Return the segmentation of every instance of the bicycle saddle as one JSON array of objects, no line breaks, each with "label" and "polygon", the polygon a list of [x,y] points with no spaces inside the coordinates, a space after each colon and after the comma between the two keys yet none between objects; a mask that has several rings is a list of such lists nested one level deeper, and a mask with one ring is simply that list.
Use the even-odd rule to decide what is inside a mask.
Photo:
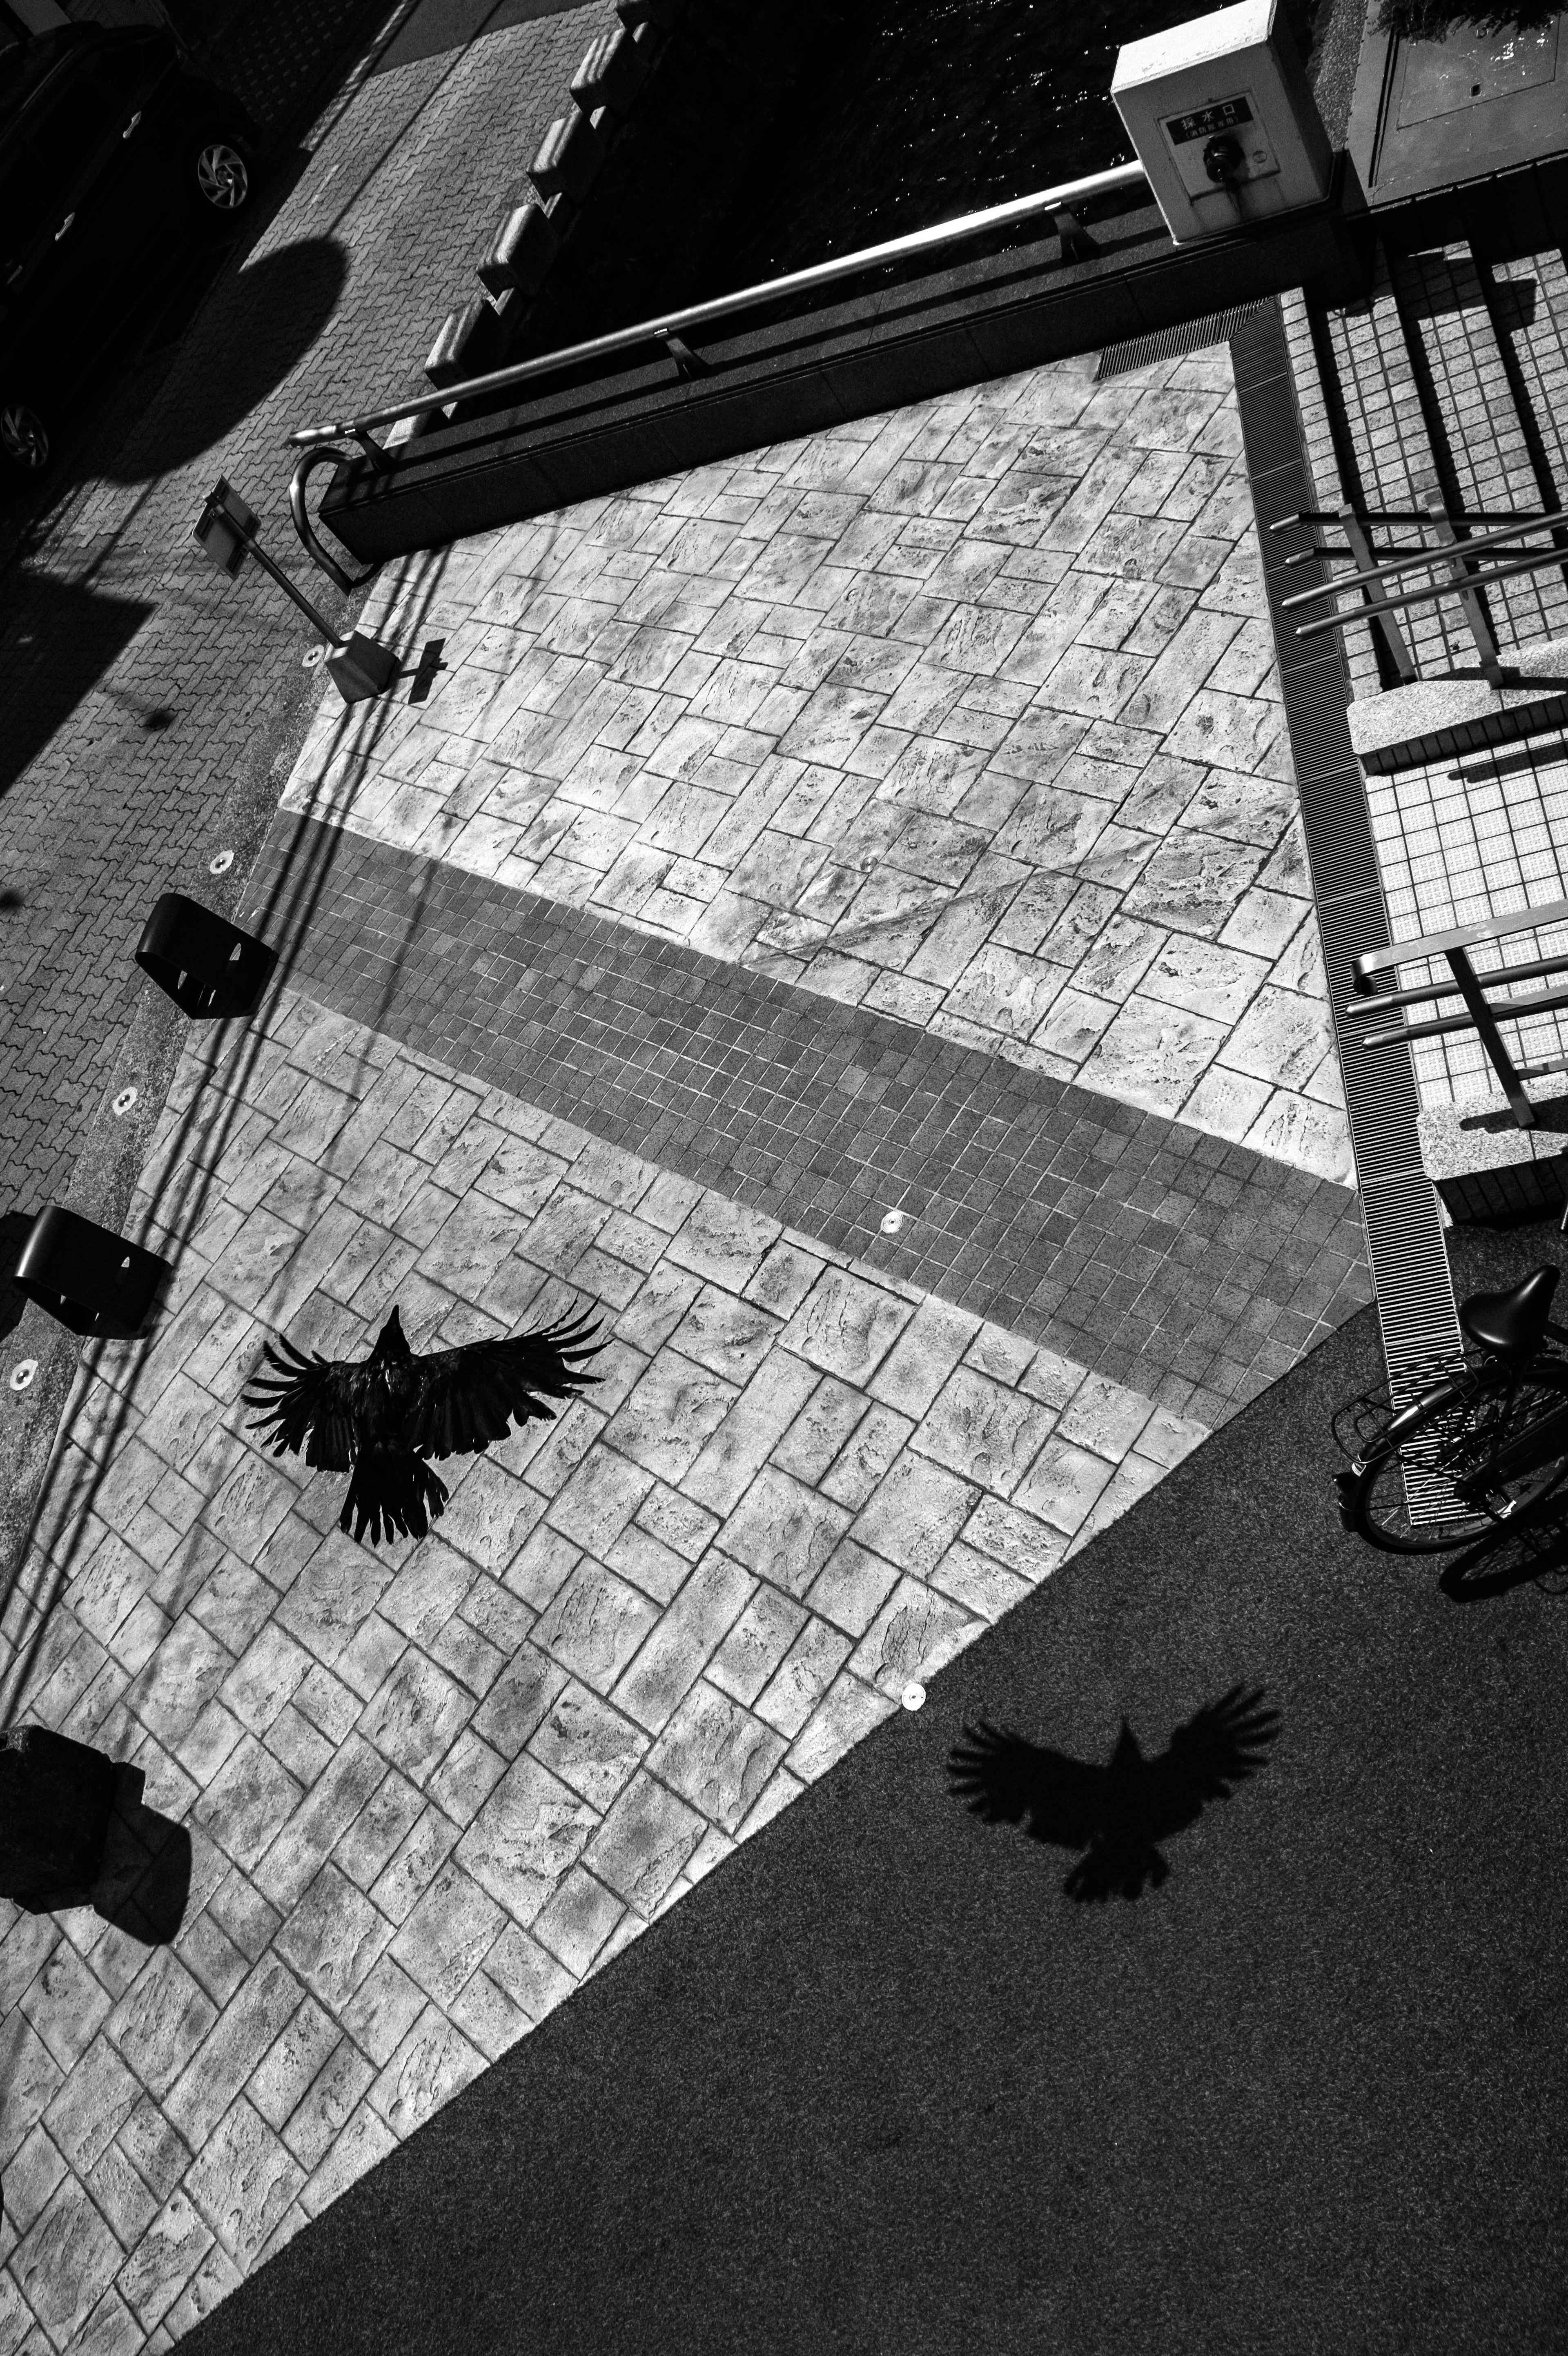
[{"label": "bicycle saddle", "polygon": [[1546,1264],[1510,1290],[1474,1294],[1462,1304],[1459,1314],[1463,1329],[1474,1342],[1505,1360],[1530,1356],[1542,1345],[1560,1271],[1555,1266]]}]

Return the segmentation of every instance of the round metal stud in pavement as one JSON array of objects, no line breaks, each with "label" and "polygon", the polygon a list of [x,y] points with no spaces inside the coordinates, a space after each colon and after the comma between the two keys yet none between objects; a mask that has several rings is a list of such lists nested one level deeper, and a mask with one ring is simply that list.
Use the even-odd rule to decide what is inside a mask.
[{"label": "round metal stud in pavement", "polygon": [[922,1708],[927,1697],[925,1686],[918,1681],[911,1681],[903,1690],[901,1697],[902,1705],[907,1710],[916,1711]]},{"label": "round metal stud in pavement", "polygon": [[217,854],[209,862],[209,873],[215,876],[225,873],[233,865],[234,854],[231,850],[224,850]]},{"label": "round metal stud in pavement", "polygon": [[900,1233],[906,1223],[906,1214],[899,1210],[893,1210],[885,1215],[880,1223],[880,1231],[884,1234],[893,1236]]},{"label": "round metal stud in pavement", "polygon": [[30,1387],[38,1372],[38,1360],[29,1358],[19,1362],[13,1369],[9,1377],[9,1387],[15,1393],[24,1392]]},{"label": "round metal stud in pavement", "polygon": [[138,1100],[138,1090],[133,1087],[127,1087],[118,1093],[113,1102],[113,1111],[115,1119],[121,1119],[133,1109]]}]

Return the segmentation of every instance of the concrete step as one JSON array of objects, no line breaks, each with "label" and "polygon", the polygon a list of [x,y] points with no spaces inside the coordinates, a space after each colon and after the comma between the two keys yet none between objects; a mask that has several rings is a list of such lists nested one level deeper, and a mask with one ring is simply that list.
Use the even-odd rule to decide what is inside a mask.
[{"label": "concrete step", "polygon": [[1568,637],[1541,640],[1512,656],[1505,684],[1494,685],[1479,679],[1426,680],[1361,699],[1352,703],[1348,716],[1351,746],[1367,774],[1388,774],[1561,729],[1568,718]]}]

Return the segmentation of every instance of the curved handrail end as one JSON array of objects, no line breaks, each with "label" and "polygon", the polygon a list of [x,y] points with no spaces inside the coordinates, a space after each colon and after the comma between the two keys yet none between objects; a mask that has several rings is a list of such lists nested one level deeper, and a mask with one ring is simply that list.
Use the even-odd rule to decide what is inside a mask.
[{"label": "curved handrail end", "polygon": [[349,465],[355,463],[351,454],[330,444],[317,444],[306,451],[295,466],[289,487],[289,505],[295,530],[309,557],[341,590],[348,592],[363,585],[374,577],[380,567],[373,563],[355,574],[349,573],[320,542],[306,503],[306,488],[311,473],[326,460]]}]

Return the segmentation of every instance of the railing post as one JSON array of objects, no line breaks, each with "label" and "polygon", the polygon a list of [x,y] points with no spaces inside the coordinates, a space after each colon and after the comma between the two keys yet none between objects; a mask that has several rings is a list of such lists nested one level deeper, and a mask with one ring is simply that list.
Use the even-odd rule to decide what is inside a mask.
[{"label": "railing post", "polygon": [[1050,216],[1052,225],[1059,238],[1062,260],[1070,262],[1088,257],[1097,251],[1095,241],[1074,209],[1069,206],[1063,206]]},{"label": "railing post", "polygon": [[679,376],[683,380],[693,379],[706,372],[705,365],[679,334],[666,331],[661,338],[667,351],[675,364]]},{"label": "railing post", "polygon": [[[1416,668],[1407,642],[1384,594],[1380,582],[1369,584],[1363,592],[1373,627],[1381,637],[1401,685],[1415,681]],[[1377,569],[1369,537],[1359,516],[1347,508],[1338,511],[1338,519],[1359,570],[1364,573]]]},{"label": "railing post", "polygon": [[1526,1130],[1535,1126],[1535,1115],[1518,1070],[1509,1055],[1466,950],[1456,947],[1444,952],[1446,958],[1483,1046],[1496,1072],[1518,1126]]},{"label": "railing post", "polygon": [[[1497,640],[1479,589],[1474,584],[1465,558],[1459,556],[1451,567],[1451,575],[1479,656],[1482,675],[1493,687],[1503,684],[1503,670]],[[1437,477],[1431,473],[1412,478],[1412,489],[1417,504],[1425,509],[1441,541],[1459,551],[1464,548],[1448,512]]]}]

